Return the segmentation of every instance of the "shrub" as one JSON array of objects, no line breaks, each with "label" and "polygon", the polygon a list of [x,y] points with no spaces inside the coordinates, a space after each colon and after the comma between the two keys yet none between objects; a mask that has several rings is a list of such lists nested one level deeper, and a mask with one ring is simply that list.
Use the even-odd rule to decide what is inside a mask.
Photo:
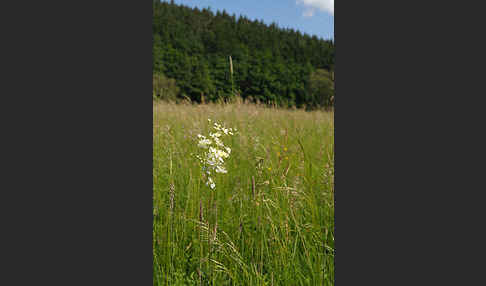
[{"label": "shrub", "polygon": [[307,89],[306,102],[310,108],[329,107],[333,105],[334,97],[334,83],[331,77],[330,72],[324,69],[318,69],[310,74],[309,79],[307,85]]},{"label": "shrub", "polygon": [[153,73],[153,99],[159,99],[167,101],[176,101],[177,97],[179,93],[179,89],[176,84],[176,80],[165,77],[163,74],[157,74]]}]

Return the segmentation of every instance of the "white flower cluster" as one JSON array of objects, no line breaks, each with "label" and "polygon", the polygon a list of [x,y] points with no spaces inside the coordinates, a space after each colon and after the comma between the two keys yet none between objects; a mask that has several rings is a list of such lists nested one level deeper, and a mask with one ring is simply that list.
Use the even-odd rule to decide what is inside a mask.
[{"label": "white flower cluster", "polygon": [[[231,153],[231,149],[225,146],[221,139],[225,136],[232,135],[236,132],[236,129],[230,128],[226,128],[222,125],[215,122],[212,128],[217,132],[209,132],[209,138],[198,133],[198,147],[204,150],[203,154],[196,156],[200,161],[207,178],[206,185],[215,190],[215,184],[213,179],[211,176],[215,173],[227,173],[224,163],[225,159],[227,159]],[[210,123],[211,119],[207,119]]]}]

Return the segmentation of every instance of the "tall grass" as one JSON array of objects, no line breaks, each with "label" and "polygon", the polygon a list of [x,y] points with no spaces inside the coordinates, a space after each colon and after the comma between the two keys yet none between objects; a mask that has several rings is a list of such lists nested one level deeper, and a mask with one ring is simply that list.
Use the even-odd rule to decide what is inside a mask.
[{"label": "tall grass", "polygon": [[[165,103],[154,103],[153,139],[153,194],[154,198],[153,247],[154,285],[334,285],[334,125],[332,112],[271,109],[245,104],[209,105],[177,105]],[[197,160],[191,155],[198,152],[196,135],[208,131],[208,118],[223,122],[229,127],[237,127],[238,135],[231,137],[227,145],[232,149],[231,156],[226,163],[228,173],[215,178],[217,189],[212,192],[201,179],[201,171]]]}]

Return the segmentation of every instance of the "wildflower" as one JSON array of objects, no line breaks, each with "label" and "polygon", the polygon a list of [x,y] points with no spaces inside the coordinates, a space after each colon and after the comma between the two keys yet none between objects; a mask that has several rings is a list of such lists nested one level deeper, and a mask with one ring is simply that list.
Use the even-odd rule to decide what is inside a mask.
[{"label": "wildflower", "polygon": [[206,149],[212,144],[212,141],[209,139],[203,139],[198,142],[198,147]]},{"label": "wildflower", "polygon": [[[202,155],[196,155],[196,157],[200,162],[202,166],[202,170],[207,174],[206,179],[206,185],[215,190],[216,184],[211,176],[213,173],[219,173],[224,174],[228,172],[224,165],[225,160],[229,158],[231,152],[231,148],[225,146],[222,140],[223,137],[234,134],[232,128],[226,128],[221,124],[214,122],[212,127],[216,132],[209,132],[209,138],[203,135],[199,134],[196,136],[199,138],[198,143],[198,147],[204,150]],[[207,122],[212,122],[209,118]]]},{"label": "wildflower", "polygon": [[273,169],[270,167],[268,167],[268,170],[271,171]]},{"label": "wildflower", "polygon": [[213,137],[213,139],[216,145],[220,147],[224,147],[224,145],[221,140],[217,137]]},{"label": "wildflower", "polygon": [[215,133],[210,133],[210,136],[213,138],[217,138],[221,137],[221,133],[217,132]]},{"label": "wildflower", "polygon": [[287,151],[288,150],[287,147],[284,147],[284,151]]},{"label": "wildflower", "polygon": [[227,173],[227,170],[223,167],[218,165],[217,167],[216,165],[216,172],[219,173]]},{"label": "wildflower", "polygon": [[215,188],[215,184],[211,177],[208,176],[206,184],[208,187],[209,185],[211,189],[214,189]]}]

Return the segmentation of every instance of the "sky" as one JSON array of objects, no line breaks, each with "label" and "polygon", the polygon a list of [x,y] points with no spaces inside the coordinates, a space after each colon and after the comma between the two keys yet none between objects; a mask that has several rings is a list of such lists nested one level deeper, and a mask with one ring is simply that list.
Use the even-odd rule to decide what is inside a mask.
[{"label": "sky", "polygon": [[262,20],[268,24],[275,22],[279,27],[286,28],[292,28],[311,35],[315,35],[324,39],[334,39],[334,0],[244,0],[240,1],[232,0],[174,0],[175,3],[198,8],[210,7],[213,12],[225,9],[228,14],[244,15],[250,19],[257,19]]}]

